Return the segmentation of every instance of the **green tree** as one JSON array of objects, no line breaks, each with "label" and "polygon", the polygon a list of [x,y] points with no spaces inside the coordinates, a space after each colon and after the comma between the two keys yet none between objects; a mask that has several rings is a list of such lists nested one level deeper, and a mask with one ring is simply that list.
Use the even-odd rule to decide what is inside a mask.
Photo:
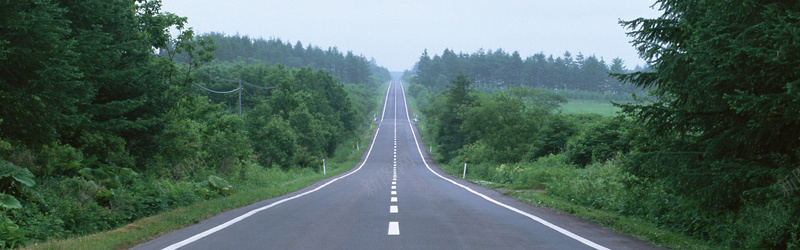
[{"label": "green tree", "polygon": [[0,125],[0,137],[8,138],[35,148],[60,138],[59,131],[72,127],[84,120],[85,116],[79,114],[76,106],[87,101],[89,94],[86,90],[87,84],[77,80],[83,74],[76,65],[81,55],[76,50],[76,39],[71,36],[70,21],[64,17],[66,10],[53,1],[1,1],[0,7],[0,69],[0,117],[3,121]]},{"label": "green tree", "polygon": [[642,18],[622,23],[633,30],[630,34],[641,55],[651,63],[655,71],[623,75],[621,79],[638,87],[653,88],[651,102],[623,106],[625,112],[645,127],[647,138],[638,146],[641,153],[629,167],[635,174],[668,179],[675,189],[695,198],[708,207],[718,210],[735,210],[748,201],[760,202],[771,196],[768,187],[776,183],[776,177],[782,176],[798,166],[800,154],[800,86],[800,40],[797,35],[800,31],[800,1],[670,1],[657,1],[664,13],[661,17],[652,19]]},{"label": "green tree", "polygon": [[463,106],[459,112],[463,120],[459,133],[465,136],[465,141],[471,143],[481,141],[490,152],[486,159],[475,159],[477,160],[497,163],[514,162],[520,162],[526,154],[530,147],[530,143],[534,141],[548,115],[549,110],[539,106],[527,107],[522,99],[509,96],[504,91],[488,95],[480,95],[473,106]]},{"label": "green tree", "polygon": [[425,115],[434,118],[435,140],[438,145],[442,148],[442,156],[446,159],[452,158],[457,150],[468,143],[464,134],[462,134],[461,126],[463,122],[463,118],[459,115],[459,111],[463,108],[472,106],[476,98],[471,87],[472,82],[466,75],[459,73],[449,86],[449,90],[443,93],[444,98],[439,99],[444,101],[437,101],[432,103]]},{"label": "green tree", "polygon": [[290,123],[280,116],[271,114],[274,113],[266,103],[262,103],[247,113],[245,125],[247,127],[248,135],[253,146],[254,151],[258,157],[258,162],[265,167],[272,167],[276,165],[286,169],[293,167],[296,163],[295,159],[298,149],[297,136],[291,127]]}]

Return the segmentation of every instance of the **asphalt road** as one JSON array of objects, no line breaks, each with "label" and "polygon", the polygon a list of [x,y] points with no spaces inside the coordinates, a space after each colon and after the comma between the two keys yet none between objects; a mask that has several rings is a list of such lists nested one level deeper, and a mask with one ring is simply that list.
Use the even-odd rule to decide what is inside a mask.
[{"label": "asphalt road", "polygon": [[381,117],[369,148],[359,164],[351,171],[325,180],[297,192],[230,211],[140,245],[134,249],[408,249],[647,249],[654,247],[644,242],[563,213],[522,203],[494,191],[445,174],[433,165],[408,114],[404,91],[401,82],[394,82],[389,85]]}]

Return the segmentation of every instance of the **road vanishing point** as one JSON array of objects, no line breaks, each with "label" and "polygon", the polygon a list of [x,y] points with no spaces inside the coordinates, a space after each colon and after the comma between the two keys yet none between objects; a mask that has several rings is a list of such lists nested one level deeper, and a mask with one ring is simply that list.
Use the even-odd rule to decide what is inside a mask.
[{"label": "road vanishing point", "polygon": [[287,195],[258,202],[248,206],[229,211],[135,247],[134,249],[655,249],[650,244],[573,216],[547,208],[541,208],[517,201],[498,192],[448,175],[436,167],[421,141],[420,134],[410,117],[402,83],[395,81],[389,84],[376,129],[362,159],[352,170]]}]

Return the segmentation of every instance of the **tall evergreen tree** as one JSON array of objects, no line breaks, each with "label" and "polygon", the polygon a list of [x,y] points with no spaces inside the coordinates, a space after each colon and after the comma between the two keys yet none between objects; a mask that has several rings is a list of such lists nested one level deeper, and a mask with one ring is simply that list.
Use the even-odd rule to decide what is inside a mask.
[{"label": "tall evergreen tree", "polygon": [[678,191],[693,196],[709,207],[720,209],[735,209],[748,201],[761,201],[769,197],[768,186],[775,184],[777,176],[783,176],[800,163],[800,79],[800,1],[756,1],[722,0],[706,1],[658,0],[664,15],[653,19],[642,18],[622,23],[633,30],[634,43],[641,55],[653,65],[655,72],[642,72],[625,75],[621,79],[640,87],[653,88],[653,102],[635,105],[624,105],[624,111],[644,125],[649,133],[648,143],[642,145],[638,163],[630,164],[631,170],[641,175],[668,179]]},{"label": "tall evergreen tree", "polygon": [[0,1],[0,108],[0,137],[12,139],[32,147],[38,147],[60,138],[59,132],[80,123],[86,118],[74,107],[88,99],[89,95],[86,90],[87,84],[78,80],[82,75],[80,69],[75,66],[81,56],[76,50],[76,40],[71,36],[70,21],[64,17],[66,10],[53,1]]},{"label": "tall evergreen tree", "polygon": [[[476,99],[471,88],[472,81],[465,75],[460,72],[452,82],[445,94],[444,103],[438,103],[429,107],[428,114],[435,114],[434,120],[435,137],[436,143],[442,147],[442,156],[446,159],[452,158],[458,149],[467,144],[466,136],[461,132],[461,126],[463,122],[463,118],[459,115],[459,111],[464,107],[472,106]],[[443,112],[435,111],[442,108]]]}]

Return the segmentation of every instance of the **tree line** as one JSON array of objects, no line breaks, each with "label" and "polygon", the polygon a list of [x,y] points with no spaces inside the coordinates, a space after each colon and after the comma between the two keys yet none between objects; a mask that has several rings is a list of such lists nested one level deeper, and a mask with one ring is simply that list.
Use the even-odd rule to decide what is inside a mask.
[{"label": "tree line", "polygon": [[[609,65],[603,58],[598,58],[594,55],[586,56],[580,53],[574,56],[568,51],[559,57],[547,56],[541,52],[523,59],[517,51],[509,53],[501,49],[485,51],[481,49],[471,54],[461,53],[456,54],[453,50],[445,49],[441,55],[430,56],[426,49],[415,64],[413,71],[406,71],[406,78],[415,75],[418,83],[440,91],[444,90],[449,83],[460,71],[474,81],[475,87],[506,88],[513,86],[523,86],[555,90],[560,89],[582,90],[587,91],[613,93],[629,93],[640,90],[630,85],[624,85],[614,77],[610,77],[608,73],[617,74],[632,72],[625,68],[623,60],[619,58],[614,58]],[[637,65],[635,71],[650,70],[646,67],[642,68]]]},{"label": "tree line", "polygon": [[345,83],[360,84],[367,86],[374,82],[371,77],[377,78],[380,82],[387,81],[391,78],[388,69],[378,65],[374,59],[368,60],[363,55],[355,55],[352,51],[342,52],[336,47],[329,47],[325,50],[310,44],[304,47],[302,42],[298,41],[293,45],[288,42],[284,42],[279,38],[272,38],[267,40],[262,38],[251,38],[246,35],[226,35],[222,33],[212,32],[201,36],[213,39],[218,49],[213,53],[216,60],[222,62],[241,62],[248,63],[252,61],[276,63],[292,68],[307,67],[316,70],[324,70],[335,76]]}]

